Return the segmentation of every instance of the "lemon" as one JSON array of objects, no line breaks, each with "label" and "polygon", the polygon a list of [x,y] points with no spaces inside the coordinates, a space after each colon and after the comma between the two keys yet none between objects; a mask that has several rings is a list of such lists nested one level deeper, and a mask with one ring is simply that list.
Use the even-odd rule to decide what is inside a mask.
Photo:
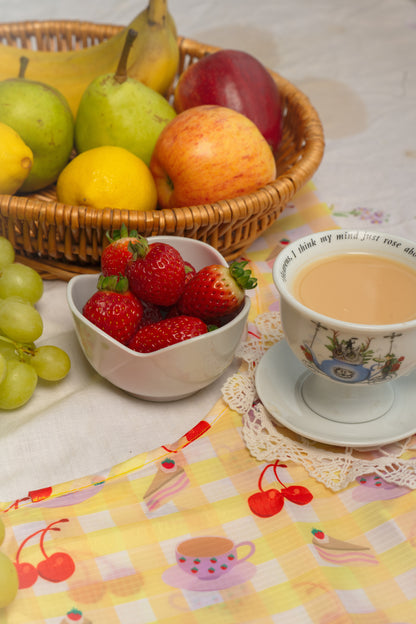
[{"label": "lemon", "polygon": [[114,146],[100,146],[86,151],[77,155],[67,164],[58,177],[56,189],[58,202],[71,205],[81,205],[101,209],[109,208],[113,209],[142,211],[155,209],[157,204],[157,194],[155,182],[149,168],[141,159],[125,148]]},{"label": "lemon", "polygon": [[33,163],[33,154],[31,149],[25,143],[16,131],[4,123],[0,122],[0,194],[14,194],[21,186],[29,174]]}]

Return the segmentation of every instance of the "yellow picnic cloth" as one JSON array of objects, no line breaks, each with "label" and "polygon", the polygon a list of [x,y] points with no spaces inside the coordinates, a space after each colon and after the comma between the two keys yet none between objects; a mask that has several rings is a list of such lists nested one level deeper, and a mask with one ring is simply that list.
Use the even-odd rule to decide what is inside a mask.
[{"label": "yellow picnic cloth", "polygon": [[[342,492],[332,493],[296,463],[260,463],[249,454],[241,434],[241,415],[231,410],[220,397],[208,414],[202,414],[199,424],[179,440],[167,440],[164,446],[135,457],[109,469],[105,474],[96,473],[64,484],[51,483],[50,487],[30,492],[20,500],[2,502],[1,508],[7,534],[0,550],[18,565],[21,586],[12,605],[0,611],[0,624],[211,624],[216,621],[222,624],[416,624],[416,540],[415,491],[386,483],[375,475],[363,475]],[[327,206],[318,200],[313,183],[309,183],[261,238],[246,252],[260,283],[252,300],[251,319],[273,308],[277,298],[269,270],[280,247],[301,235],[337,227]]]}]

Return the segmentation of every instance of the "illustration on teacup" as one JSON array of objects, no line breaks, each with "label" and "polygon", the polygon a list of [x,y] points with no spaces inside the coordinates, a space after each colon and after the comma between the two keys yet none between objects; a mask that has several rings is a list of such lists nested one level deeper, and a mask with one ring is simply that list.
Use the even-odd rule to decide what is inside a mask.
[{"label": "illustration on teacup", "polygon": [[[306,365],[316,371],[324,374],[334,380],[346,383],[356,383],[360,382],[369,383],[386,381],[395,377],[404,359],[404,356],[397,356],[393,350],[394,340],[401,335],[394,332],[384,336],[386,343],[386,353],[378,354],[371,348],[373,339],[367,337],[363,342],[352,336],[341,337],[339,331],[325,326],[319,322],[311,321],[316,326],[310,343],[305,340],[300,346],[304,356]],[[322,331],[331,333],[324,335],[328,342],[324,346],[330,353],[329,358],[319,361],[315,353],[314,345]]]},{"label": "illustration on teacup", "polygon": [[[244,562],[254,553],[255,547],[253,543],[249,541],[240,542],[236,544],[228,538],[212,536],[205,536],[188,539],[182,542],[177,546],[175,555],[177,564],[182,571],[201,580],[210,580],[217,579],[231,571],[236,566]],[[249,550],[243,556],[239,556],[239,552],[244,548]]]}]

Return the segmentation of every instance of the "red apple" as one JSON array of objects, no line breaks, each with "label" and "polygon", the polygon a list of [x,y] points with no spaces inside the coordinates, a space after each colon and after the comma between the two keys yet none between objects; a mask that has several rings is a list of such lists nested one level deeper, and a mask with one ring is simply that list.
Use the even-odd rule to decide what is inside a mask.
[{"label": "red apple", "polygon": [[229,199],[253,192],[274,180],[276,176],[276,166],[274,157],[269,145],[255,124],[244,115],[226,107],[206,105],[191,108],[179,114],[165,126],[158,138],[151,159],[150,168],[156,183],[159,207],[164,208],[183,207],[216,202],[222,199]]},{"label": "red apple", "polygon": [[281,141],[282,131],[282,113],[281,100],[278,88],[270,73],[261,62],[251,55],[243,51],[224,49],[202,57],[199,61],[189,66],[182,74],[177,84],[175,91],[174,107],[178,113],[195,106],[210,104],[226,106],[244,114],[256,124],[275,153]]}]

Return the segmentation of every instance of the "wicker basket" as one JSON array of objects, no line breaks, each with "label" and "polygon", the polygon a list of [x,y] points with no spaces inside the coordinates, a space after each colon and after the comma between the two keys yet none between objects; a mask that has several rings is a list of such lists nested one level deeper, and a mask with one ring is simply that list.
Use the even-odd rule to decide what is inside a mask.
[{"label": "wicker basket", "polygon": [[[44,279],[69,279],[76,274],[98,271],[102,248],[107,242],[105,233],[119,228],[122,223],[146,236],[162,234],[184,236],[203,240],[217,249],[229,260],[239,257],[253,241],[276,220],[284,207],[295,194],[312,176],[320,164],[324,149],[323,129],[319,117],[306,96],[293,85],[276,73],[271,73],[280,90],[284,106],[284,132],[277,159],[277,180],[251,194],[207,205],[142,212],[113,210],[97,210],[86,207],[65,205],[57,202],[54,186],[30,195],[0,195],[0,235],[7,237],[15,248],[18,260],[36,268]],[[0,42],[28,49],[34,45],[43,50],[69,49],[96,44],[118,32],[122,27],[69,20],[63,21],[24,22],[0,24]],[[178,75],[191,63],[218,48],[180,37],[180,63]]]}]

